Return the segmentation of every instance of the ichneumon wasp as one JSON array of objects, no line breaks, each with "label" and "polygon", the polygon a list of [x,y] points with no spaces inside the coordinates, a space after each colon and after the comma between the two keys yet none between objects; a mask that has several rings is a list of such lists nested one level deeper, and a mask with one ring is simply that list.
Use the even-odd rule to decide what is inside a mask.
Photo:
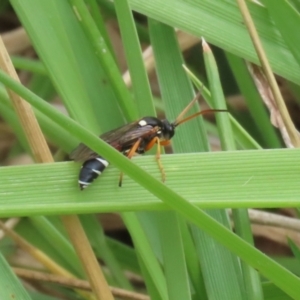
[{"label": "ichneumon wasp", "polygon": [[[145,117],[103,134],[99,137],[110,145],[131,159],[134,154],[143,154],[157,144],[157,150],[156,157],[162,176],[162,180],[165,181],[165,174],[160,159],[160,147],[169,145],[172,137],[174,136],[176,127],[185,122],[203,114],[217,112],[225,112],[228,110],[216,109],[211,109],[205,110],[195,113],[189,117],[183,118],[200,96],[200,92],[184,109],[178,116],[175,121],[171,123],[167,120],[161,120],[155,117]],[[69,155],[72,160],[83,162],[79,175],[78,183],[81,190],[85,189],[89,185],[102,173],[109,164],[109,162],[83,144],[81,144]],[[119,186],[121,186],[122,180],[122,172],[120,176]]]}]

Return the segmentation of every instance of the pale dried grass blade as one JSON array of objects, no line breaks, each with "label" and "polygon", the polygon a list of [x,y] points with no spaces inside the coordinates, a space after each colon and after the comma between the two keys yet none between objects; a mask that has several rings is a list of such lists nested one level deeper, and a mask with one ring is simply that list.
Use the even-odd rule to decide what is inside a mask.
[{"label": "pale dried grass blade", "polygon": [[[271,89],[267,80],[261,68],[251,63],[247,63],[248,68],[262,99],[267,107],[270,113],[270,120],[273,126],[279,129],[283,139],[285,143],[288,148],[294,148],[295,146],[292,142],[291,138],[289,135],[283,120],[272,93]],[[298,131],[297,133],[300,138],[300,135]]]}]

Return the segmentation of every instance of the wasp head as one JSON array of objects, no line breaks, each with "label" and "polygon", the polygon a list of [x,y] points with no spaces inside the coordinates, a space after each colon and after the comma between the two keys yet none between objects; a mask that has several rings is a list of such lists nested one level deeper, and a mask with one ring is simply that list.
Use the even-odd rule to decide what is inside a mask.
[{"label": "wasp head", "polygon": [[171,123],[167,120],[161,120],[155,117],[146,117],[141,120],[140,120],[138,124],[142,127],[148,125],[146,126],[156,127],[157,129],[156,134],[159,139],[162,140],[162,141],[171,139],[174,135],[175,131],[175,127],[176,127],[175,123]]},{"label": "wasp head", "polygon": [[161,134],[160,138],[163,140],[169,140],[174,136],[175,132],[175,127],[176,127],[174,123],[171,123],[167,120],[162,120],[161,123]]}]

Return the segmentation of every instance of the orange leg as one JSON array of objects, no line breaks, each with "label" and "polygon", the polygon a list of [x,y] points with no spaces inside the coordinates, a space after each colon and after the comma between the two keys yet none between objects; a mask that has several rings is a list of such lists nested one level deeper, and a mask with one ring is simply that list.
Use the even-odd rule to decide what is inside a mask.
[{"label": "orange leg", "polygon": [[165,146],[167,146],[171,144],[170,140],[166,140],[164,141],[160,141],[160,145]]},{"label": "orange leg", "polygon": [[[134,144],[130,150],[127,155],[127,156],[130,160],[132,157],[136,152],[136,151],[138,148],[142,140],[143,139],[138,139],[135,144]],[[121,187],[122,186],[123,172],[120,173],[119,183],[119,187]]]},{"label": "orange leg", "polygon": [[161,146],[166,146],[170,144],[170,142],[169,140],[163,141],[159,141],[161,140],[157,137],[154,137],[147,145],[145,148],[145,151],[147,151],[153,147],[155,143],[156,145],[157,143],[156,161],[157,159],[158,166],[160,170],[162,178],[162,181],[165,182],[166,177],[164,169],[160,159],[161,150]]}]

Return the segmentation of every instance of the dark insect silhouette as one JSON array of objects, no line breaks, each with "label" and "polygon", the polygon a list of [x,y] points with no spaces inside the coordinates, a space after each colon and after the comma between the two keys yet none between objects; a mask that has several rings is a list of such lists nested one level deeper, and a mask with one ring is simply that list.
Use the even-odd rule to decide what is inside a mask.
[{"label": "dark insect silhouette", "polygon": [[[188,117],[183,119],[184,116],[199,98],[200,94],[197,95],[178,116],[175,121],[171,123],[167,120],[161,120],[155,117],[144,117],[140,119],[103,134],[99,137],[125,155],[130,159],[135,154],[143,154],[157,144],[157,150],[156,157],[163,181],[165,180],[165,174],[160,159],[160,146],[165,146],[170,144],[170,140],[174,136],[176,127],[181,124],[200,115],[216,112],[226,112],[226,110],[221,110],[211,109],[198,112]],[[84,162],[80,171],[78,183],[81,190],[85,189],[89,185],[102,173],[109,164],[109,162],[101,156],[90,149],[85,144],[81,144],[70,154],[70,158],[76,161]],[[122,183],[122,172],[120,176],[119,187]]]}]

